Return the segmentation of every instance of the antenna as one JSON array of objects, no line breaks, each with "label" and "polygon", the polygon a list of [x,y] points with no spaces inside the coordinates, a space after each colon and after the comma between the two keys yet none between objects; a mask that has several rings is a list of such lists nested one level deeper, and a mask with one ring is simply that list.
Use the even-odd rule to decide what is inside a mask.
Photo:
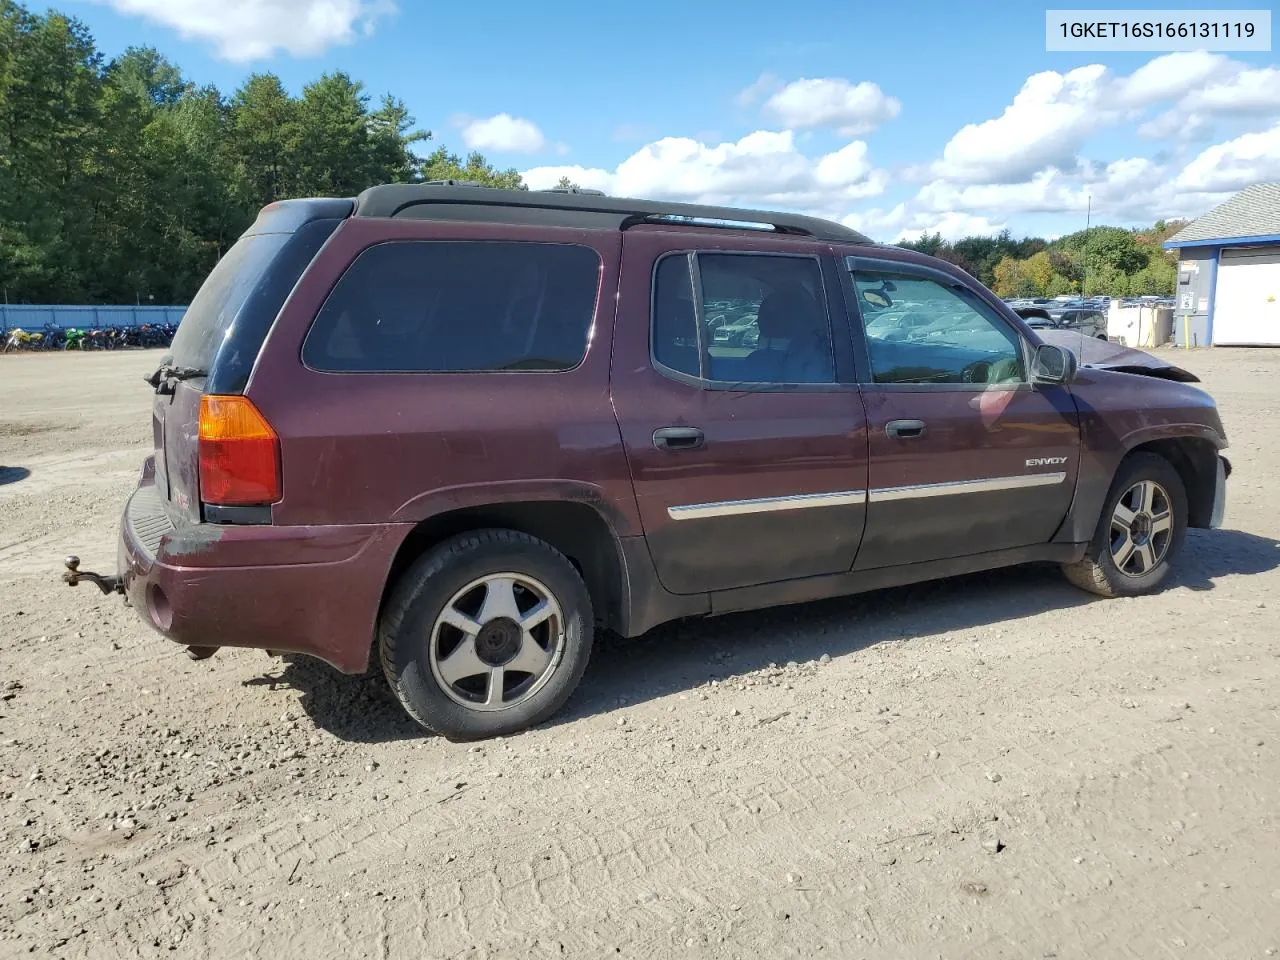
[{"label": "antenna", "polygon": [[1081,295],[1081,299],[1084,299],[1086,295],[1086,289],[1088,266],[1089,238],[1089,234],[1091,219],[1091,193],[1087,197],[1087,209],[1083,261]]}]

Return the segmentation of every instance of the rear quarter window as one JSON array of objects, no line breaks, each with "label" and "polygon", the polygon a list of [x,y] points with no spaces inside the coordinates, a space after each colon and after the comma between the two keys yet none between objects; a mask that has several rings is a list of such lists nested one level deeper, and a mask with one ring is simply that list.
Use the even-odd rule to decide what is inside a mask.
[{"label": "rear quarter window", "polygon": [[578,365],[585,356],[596,307],[601,267],[600,257],[591,247],[528,241],[387,241],[364,250],[342,276],[317,315],[302,349],[305,365],[322,372],[408,372],[565,371]]}]

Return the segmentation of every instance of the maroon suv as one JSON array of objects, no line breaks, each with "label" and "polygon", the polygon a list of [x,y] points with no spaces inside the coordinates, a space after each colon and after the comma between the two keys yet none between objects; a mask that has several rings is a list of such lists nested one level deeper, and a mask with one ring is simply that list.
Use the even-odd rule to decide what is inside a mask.
[{"label": "maroon suv", "polygon": [[882,245],[829,221],[764,212],[628,200],[575,191],[507,191],[447,183],[372,187],[354,200],[295,200],[270,205],[208,277],[154,376],[153,446],[122,519],[117,577],[69,571],[120,592],[150,625],[200,658],[225,645],[311,654],[350,674],[364,671],[375,656],[406,710],[426,727],[456,739],[511,733],[549,717],[580,681],[597,629],[635,636],[663,621],[821,598],[1031,561],[1058,561],[1074,584],[1108,597],[1148,592],[1164,579],[1188,529],[1219,524],[1225,497],[1224,433],[1214,402],[1184,372],[1132,351],[1097,364],[1041,337],[972,277],[937,259]]}]

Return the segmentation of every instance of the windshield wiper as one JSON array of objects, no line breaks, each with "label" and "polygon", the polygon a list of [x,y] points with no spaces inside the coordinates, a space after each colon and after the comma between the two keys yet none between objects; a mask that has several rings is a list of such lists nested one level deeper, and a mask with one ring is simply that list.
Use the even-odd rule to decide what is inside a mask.
[{"label": "windshield wiper", "polygon": [[[167,392],[171,393],[174,387],[178,382],[208,375],[208,371],[194,367],[162,363],[152,375],[143,379],[159,393]],[[162,386],[168,388],[162,390]]]}]

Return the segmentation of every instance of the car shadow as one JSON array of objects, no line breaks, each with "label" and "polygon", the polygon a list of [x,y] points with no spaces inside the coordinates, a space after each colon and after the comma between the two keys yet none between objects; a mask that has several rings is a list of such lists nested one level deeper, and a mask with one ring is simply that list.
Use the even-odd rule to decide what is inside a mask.
[{"label": "car shadow", "polygon": [[0,486],[6,485],[18,482],[23,480],[30,476],[30,470],[23,467],[14,467],[0,466]]},{"label": "car shadow", "polygon": [[1191,530],[1169,582],[1169,588],[1184,587],[1198,591],[1214,590],[1214,580],[1228,575],[1252,575],[1267,572],[1280,566],[1280,541],[1240,531],[1221,529],[1217,530]]},{"label": "car shadow", "polygon": [[301,692],[300,707],[317,726],[343,741],[355,743],[383,743],[425,738],[432,735],[409,717],[396,699],[379,670],[367,676],[347,676],[320,660],[302,655],[284,654],[282,672],[245,681],[245,685],[267,685],[272,688],[289,687]]},{"label": "car shadow", "polygon": [[[775,664],[849,655],[877,644],[983,626],[994,626],[1031,615],[1105,601],[1068,585],[1054,565],[1037,563],[828,600],[667,624],[633,640],[607,635],[598,640],[587,673],[568,705],[544,726],[552,727],[618,708],[693,689],[710,680],[724,680]],[[343,675],[316,659],[286,654],[282,673],[244,681],[249,685],[287,686],[302,692],[301,707],[317,726],[345,741],[359,743],[393,742],[432,736],[407,716],[380,674],[361,678]],[[1235,530],[1192,531],[1176,572],[1166,589],[1210,590],[1221,577],[1264,573],[1280,567],[1280,541]]]},{"label": "car shadow", "polygon": [[[852,654],[872,646],[920,636],[999,624],[1047,611],[1062,610],[1107,600],[1083,592],[1067,583],[1054,564],[1032,564],[798,605],[664,625],[637,639],[603,638],[597,645],[585,678],[568,706],[547,724],[554,725],[694,688],[713,679],[724,680],[770,666]],[[1260,574],[1280,567],[1280,541],[1235,530],[1191,531],[1175,574],[1165,589],[1211,590],[1215,580],[1226,576]]]}]

